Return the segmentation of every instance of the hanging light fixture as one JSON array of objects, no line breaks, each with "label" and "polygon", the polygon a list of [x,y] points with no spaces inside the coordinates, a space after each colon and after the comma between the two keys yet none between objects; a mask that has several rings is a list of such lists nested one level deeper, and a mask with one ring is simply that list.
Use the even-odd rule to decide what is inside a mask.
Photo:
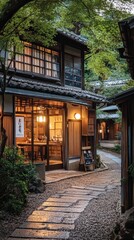
[{"label": "hanging light fixture", "polygon": [[81,116],[80,113],[75,113],[74,116],[75,119],[78,120],[82,117]]},{"label": "hanging light fixture", "polygon": [[37,122],[43,123],[41,122],[46,122],[46,117],[44,116],[37,116]]}]

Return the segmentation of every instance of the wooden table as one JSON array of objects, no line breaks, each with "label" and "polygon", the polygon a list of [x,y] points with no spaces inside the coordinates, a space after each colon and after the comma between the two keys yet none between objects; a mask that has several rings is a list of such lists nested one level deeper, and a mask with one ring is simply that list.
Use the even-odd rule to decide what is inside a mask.
[{"label": "wooden table", "polygon": [[[34,151],[33,155],[34,157],[35,160],[40,154],[41,160],[44,160],[44,155],[46,159],[46,157],[47,149],[46,151],[47,143],[45,142],[34,142],[34,147],[39,147],[38,151]],[[32,156],[32,150],[25,150],[25,147],[29,147],[31,146],[32,148],[32,143],[30,142],[17,142],[17,146],[20,147],[22,153],[25,154],[25,151],[30,159]],[[43,154],[43,148],[45,148],[45,154]]]},{"label": "wooden table", "polygon": [[62,157],[62,143],[60,142],[56,142],[52,141],[48,143],[48,144],[47,146],[47,142],[34,142],[33,145],[34,147],[38,147],[39,149],[32,154],[32,149],[28,150],[30,149],[27,150],[24,148],[29,147],[31,146],[32,148],[32,143],[30,142],[17,142],[17,146],[21,149],[21,151],[25,156],[25,152],[26,154],[29,158],[31,158],[33,154],[35,160],[40,154],[41,160],[47,159],[47,147],[60,146],[60,154]]}]

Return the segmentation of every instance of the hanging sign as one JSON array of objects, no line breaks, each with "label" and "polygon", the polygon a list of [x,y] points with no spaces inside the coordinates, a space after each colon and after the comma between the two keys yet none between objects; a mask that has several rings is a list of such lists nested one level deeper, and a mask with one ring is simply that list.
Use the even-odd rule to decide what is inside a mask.
[{"label": "hanging sign", "polygon": [[17,115],[16,120],[16,137],[24,137],[24,117],[18,117]]}]

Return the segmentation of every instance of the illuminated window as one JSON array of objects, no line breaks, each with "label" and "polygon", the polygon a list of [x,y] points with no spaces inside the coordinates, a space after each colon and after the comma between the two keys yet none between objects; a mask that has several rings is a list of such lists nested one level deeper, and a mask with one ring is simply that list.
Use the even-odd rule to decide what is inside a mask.
[{"label": "illuminated window", "polygon": [[33,44],[25,42],[24,43],[24,47],[19,49],[20,50],[15,51],[15,48],[11,49],[12,50],[8,52],[8,64],[11,60],[13,55],[14,50],[15,52],[14,58],[11,65],[10,66],[11,68],[15,68],[20,71],[27,72],[31,72],[37,74],[39,74],[55,78],[59,78],[60,77],[59,74],[59,52],[39,46],[37,46]]}]

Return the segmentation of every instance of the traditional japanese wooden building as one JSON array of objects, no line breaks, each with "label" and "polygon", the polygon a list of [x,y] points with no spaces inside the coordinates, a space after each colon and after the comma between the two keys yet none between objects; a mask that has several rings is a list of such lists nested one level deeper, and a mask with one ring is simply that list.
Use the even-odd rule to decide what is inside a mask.
[{"label": "traditional japanese wooden building", "polygon": [[[129,170],[130,166],[134,168],[134,88],[131,88],[131,89],[121,93],[117,95],[113,98],[113,101],[118,105],[122,112],[122,140],[121,138],[122,146],[122,164],[121,168],[122,188],[121,200],[122,208],[122,212],[132,207],[134,207],[134,178],[132,178],[129,172]],[[120,49],[121,56],[127,60],[129,69],[132,77],[134,80],[134,17],[131,18],[127,19],[126,19],[120,22],[119,23],[120,30],[124,48]]]},{"label": "traditional japanese wooden building", "polygon": [[117,119],[119,119],[119,110],[117,106],[115,105],[110,105],[99,109],[101,111],[97,116],[97,121],[98,135],[98,139],[104,141],[102,140],[113,141],[120,140],[121,135],[120,133],[121,129],[121,125],[118,121],[117,123]]},{"label": "traditional japanese wooden building", "polygon": [[[23,41],[23,49],[18,50],[14,47],[8,51],[6,57],[7,65],[14,54],[14,58],[10,65],[8,77],[13,75],[6,88],[4,114],[4,125],[8,136],[7,145],[17,145],[25,157],[25,161],[44,161],[47,170],[60,168],[69,169],[78,169],[82,146],[86,146],[90,145],[94,158],[96,154],[96,104],[102,102],[106,102],[106,98],[88,91],[84,90],[84,56],[87,52],[87,48],[85,39],[73,33],[59,30],[55,39],[57,44],[49,48],[35,43],[31,43]],[[0,78],[4,77],[1,69]],[[14,68],[16,70],[14,75]]]}]

